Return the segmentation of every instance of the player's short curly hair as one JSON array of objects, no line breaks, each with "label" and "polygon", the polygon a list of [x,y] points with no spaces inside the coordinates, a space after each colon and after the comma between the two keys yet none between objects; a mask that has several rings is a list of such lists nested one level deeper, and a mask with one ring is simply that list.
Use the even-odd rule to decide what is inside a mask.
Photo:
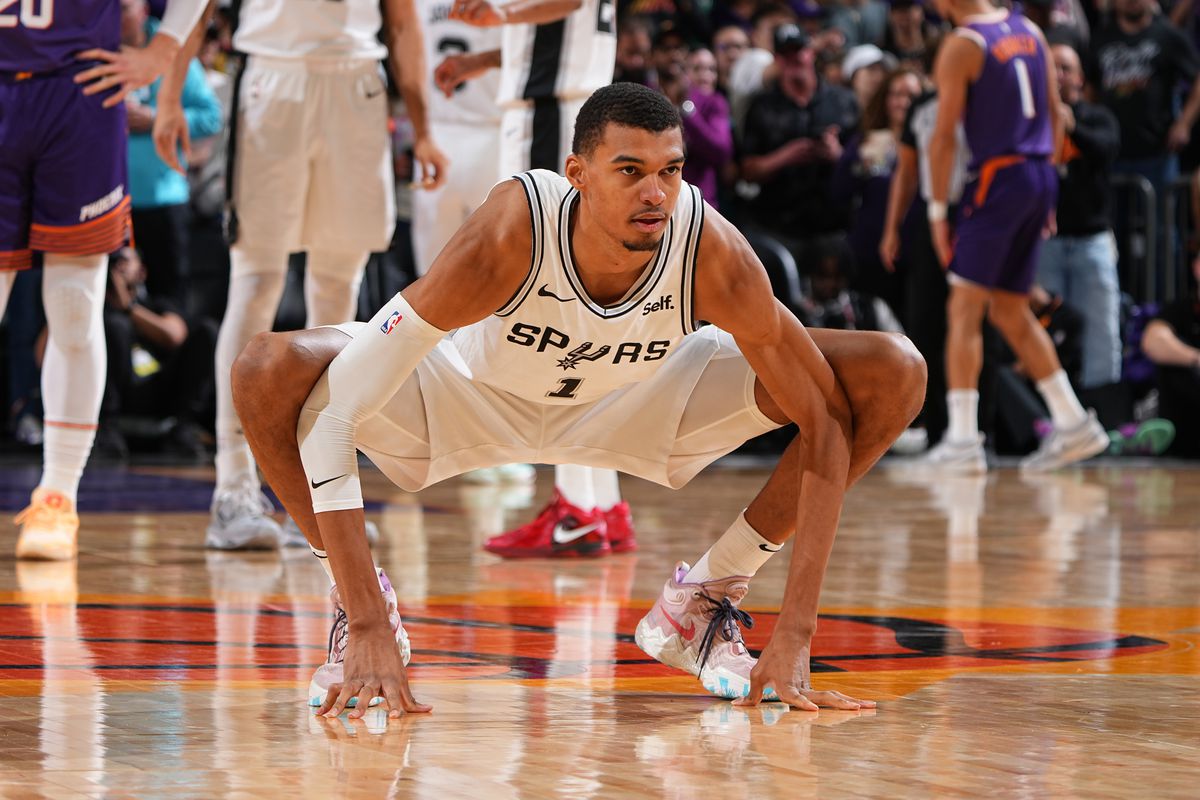
[{"label": "player's short curly hair", "polygon": [[600,142],[607,124],[612,123],[657,133],[681,127],[681,119],[675,106],[662,94],[639,84],[620,82],[596,90],[583,105],[576,118],[572,147],[573,153],[584,158],[590,157]]}]

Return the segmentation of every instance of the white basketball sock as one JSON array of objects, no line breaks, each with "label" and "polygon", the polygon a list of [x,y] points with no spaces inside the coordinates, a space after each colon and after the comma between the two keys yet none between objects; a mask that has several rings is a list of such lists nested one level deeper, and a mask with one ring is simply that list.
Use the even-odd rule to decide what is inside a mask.
[{"label": "white basketball sock", "polygon": [[220,328],[216,350],[217,436],[216,473],[218,491],[257,481],[253,458],[234,408],[230,376],[234,361],[254,335],[271,329],[285,284],[287,259],[287,252],[250,250],[236,246],[231,249],[232,268],[226,313]]},{"label": "white basketball sock", "polygon": [[43,281],[43,298],[49,335],[42,369],[41,382],[45,415],[44,465],[39,487],[60,492],[75,502],[80,478],[91,451],[107,374],[107,360],[102,313],[108,276],[106,255],[70,256],[46,254]]},{"label": "white basketball sock", "polygon": [[318,559],[321,566],[327,575],[331,586],[336,583],[333,572],[328,560],[327,552],[323,550],[319,550],[309,545],[311,553]]},{"label": "white basketball sock", "polygon": [[1083,424],[1087,419],[1087,413],[1080,403],[1071,386],[1064,370],[1060,369],[1045,378],[1037,382],[1037,388],[1050,410],[1055,429],[1060,431],[1073,429]]},{"label": "white basketball sock", "polygon": [[595,506],[603,511],[608,511],[622,501],[619,486],[619,474],[616,470],[592,468]]},{"label": "white basketball sock", "polygon": [[729,528],[707,552],[692,567],[687,576],[689,584],[734,576],[752,577],[782,545],[776,544],[762,537],[747,523],[744,510]]},{"label": "white basketball sock", "polygon": [[590,511],[596,507],[596,496],[592,468],[578,465],[564,465],[556,465],[555,474],[555,485],[559,492],[566,501],[583,510]]},{"label": "white basketball sock", "polygon": [[306,324],[308,328],[352,321],[355,317],[359,288],[369,253],[365,252],[342,252],[310,250],[307,255],[305,280]]},{"label": "white basketball sock", "polygon": [[946,394],[949,423],[946,438],[951,441],[965,443],[974,443],[978,438],[978,410],[979,394],[977,390],[971,389],[951,389]]}]

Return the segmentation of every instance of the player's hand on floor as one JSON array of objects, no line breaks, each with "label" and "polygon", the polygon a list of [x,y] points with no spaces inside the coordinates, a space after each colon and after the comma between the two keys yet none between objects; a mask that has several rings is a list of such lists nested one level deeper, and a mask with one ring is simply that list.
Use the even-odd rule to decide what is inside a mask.
[{"label": "player's hand on floor", "polygon": [[431,711],[431,706],[417,702],[411,693],[401,655],[392,631],[385,626],[380,630],[355,631],[349,638],[343,666],[343,683],[331,685],[324,702],[316,714],[335,718],[344,711],[353,698],[357,703],[348,715],[353,719],[361,718],[367,711],[373,698],[382,697],[391,717],[398,717],[403,713],[423,713]]},{"label": "player's hand on floor", "polygon": [[942,268],[947,269],[953,257],[953,248],[948,220],[930,221],[931,233],[935,252]]},{"label": "player's hand on floor", "polygon": [[449,160],[431,139],[427,137],[416,140],[413,147],[414,167],[414,188],[429,190],[436,189],[444,183],[449,165]]},{"label": "player's hand on floor", "polygon": [[103,101],[103,107],[108,108],[120,104],[131,91],[150,84],[164,73],[169,66],[179,45],[167,36],[158,35],[144,48],[122,46],[119,53],[98,48],[84,51],[75,56],[80,61],[98,61],[103,62],[79,73],[74,78],[75,84],[84,84],[83,95],[93,95],[115,88],[116,90]]},{"label": "player's hand on floor", "polygon": [[856,710],[876,707],[875,701],[856,699],[835,691],[818,691],[811,688],[809,661],[809,645],[796,636],[791,637],[780,635],[777,631],[761,654],[757,663],[751,674],[751,687],[747,697],[734,701],[735,706],[755,706],[761,701],[763,690],[773,688],[781,701],[801,710],[816,711],[821,707],[849,710]]},{"label": "player's hand on floor", "polygon": [[179,102],[164,102],[160,94],[152,129],[152,136],[157,154],[167,166],[181,174],[187,174],[180,160],[181,152],[184,160],[191,160],[191,151],[190,136],[186,117]]}]

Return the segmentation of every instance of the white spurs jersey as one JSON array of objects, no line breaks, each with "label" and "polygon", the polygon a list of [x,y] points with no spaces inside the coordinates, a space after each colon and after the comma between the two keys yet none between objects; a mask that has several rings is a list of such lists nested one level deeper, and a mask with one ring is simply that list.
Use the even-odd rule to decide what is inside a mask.
[{"label": "white spurs jersey", "polygon": [[233,45],[236,50],[251,55],[285,58],[327,60],[360,59],[378,60],[387,56],[387,49],[378,39],[382,24],[380,0],[243,0],[238,13]]},{"label": "white spurs jersey", "polygon": [[455,332],[453,340],[471,378],[524,399],[548,404],[567,405],[594,401],[627,384],[645,380],[658,370],[685,335],[695,330],[692,306],[695,267],[705,208],[699,190],[684,183],[660,244],[640,278],[619,302],[603,307],[589,297],[574,265],[569,235],[570,212],[579,195],[566,178],[547,170],[534,170],[517,176],[523,185],[533,221],[533,244],[530,271],[514,297],[491,317]]},{"label": "white spurs jersey", "polygon": [[[466,125],[499,125],[501,113],[496,100],[501,79],[497,70],[490,70],[482,76],[462,84],[448,100],[433,81],[433,72],[445,57],[452,54],[485,52],[501,48],[501,28],[481,28],[447,18],[454,4],[453,0],[420,0],[418,8],[424,28],[426,63],[429,74],[428,112],[430,121]],[[454,144],[443,142],[443,146]]]},{"label": "white spurs jersey", "polygon": [[582,6],[563,20],[543,25],[521,24],[504,26],[499,104],[505,107],[515,106],[526,100],[556,98],[561,100],[585,98],[612,81],[616,54],[616,6],[614,0],[583,0]]}]

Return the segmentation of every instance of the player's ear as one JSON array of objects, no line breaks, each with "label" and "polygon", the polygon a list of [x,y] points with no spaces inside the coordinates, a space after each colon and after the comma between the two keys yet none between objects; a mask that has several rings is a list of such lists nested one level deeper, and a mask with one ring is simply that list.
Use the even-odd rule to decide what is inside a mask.
[{"label": "player's ear", "polygon": [[574,188],[581,190],[586,182],[586,168],[583,159],[579,158],[576,154],[572,153],[567,158],[565,166],[565,175]]}]

